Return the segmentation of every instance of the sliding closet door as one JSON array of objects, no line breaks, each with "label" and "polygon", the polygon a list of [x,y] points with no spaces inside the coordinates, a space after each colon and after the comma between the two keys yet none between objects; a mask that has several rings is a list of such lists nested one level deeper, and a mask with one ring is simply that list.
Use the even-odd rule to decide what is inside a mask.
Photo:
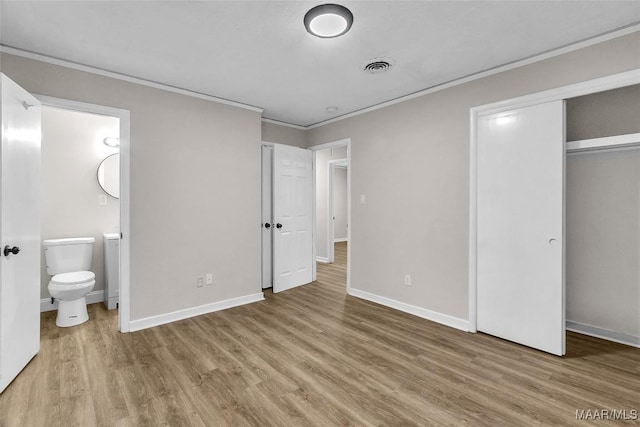
[{"label": "sliding closet door", "polygon": [[477,330],[557,355],[565,354],[564,253],[564,101],[554,102],[478,117],[477,126]]}]

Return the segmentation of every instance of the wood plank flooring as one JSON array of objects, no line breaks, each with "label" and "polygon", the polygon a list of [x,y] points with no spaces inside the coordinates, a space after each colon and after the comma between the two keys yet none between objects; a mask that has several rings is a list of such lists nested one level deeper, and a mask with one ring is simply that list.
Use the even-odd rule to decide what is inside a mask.
[{"label": "wood plank flooring", "polygon": [[640,350],[569,332],[567,341],[568,355],[562,359],[485,335],[466,333],[345,295],[346,244],[336,244],[336,264],[318,264],[318,282],[276,295],[266,291],[266,301],[194,318],[130,334],[118,334],[116,313],[106,311],[101,304],[90,305],[90,322],[67,330],[55,327],[55,312],[42,313],[42,350],[0,397],[0,426],[330,426],[529,425],[638,425],[640,421],[576,421],[576,410],[625,410],[628,417],[640,409]]}]

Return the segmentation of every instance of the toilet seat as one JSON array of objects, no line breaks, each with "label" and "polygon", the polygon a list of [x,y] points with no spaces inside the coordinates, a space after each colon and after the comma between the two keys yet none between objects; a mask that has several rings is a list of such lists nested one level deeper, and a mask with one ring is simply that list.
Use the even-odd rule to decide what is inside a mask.
[{"label": "toilet seat", "polygon": [[90,271],[80,271],[78,272],[63,273],[53,276],[50,281],[50,284],[57,285],[67,286],[74,285],[81,285],[93,281],[95,278],[95,274]]}]

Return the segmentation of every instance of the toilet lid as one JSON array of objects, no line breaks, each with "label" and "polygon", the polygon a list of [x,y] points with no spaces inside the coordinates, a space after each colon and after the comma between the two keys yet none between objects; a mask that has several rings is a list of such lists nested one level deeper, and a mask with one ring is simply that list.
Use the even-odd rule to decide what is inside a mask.
[{"label": "toilet lid", "polygon": [[86,283],[95,279],[95,274],[90,271],[81,271],[77,272],[64,273],[53,276],[50,283],[61,285],[66,285]]}]

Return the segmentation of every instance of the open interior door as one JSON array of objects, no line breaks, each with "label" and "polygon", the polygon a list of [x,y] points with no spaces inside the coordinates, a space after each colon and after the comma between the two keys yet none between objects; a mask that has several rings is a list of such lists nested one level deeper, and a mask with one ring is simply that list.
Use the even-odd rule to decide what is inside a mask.
[{"label": "open interior door", "polygon": [[261,202],[262,212],[261,211],[262,219],[261,225],[262,233],[262,289],[273,287],[273,258],[272,253],[273,243],[272,239],[273,235],[272,230],[272,200],[273,196],[272,192],[273,164],[273,146],[263,145],[262,148],[262,198]]},{"label": "open interior door", "polygon": [[555,101],[514,110],[480,116],[477,123],[477,330],[557,355],[565,354],[564,247],[564,101]]},{"label": "open interior door", "polygon": [[312,151],[296,147],[274,144],[273,151],[273,206],[273,292],[279,292],[311,282],[313,274],[313,241],[312,237],[313,221],[313,181],[312,177],[313,167]]},{"label": "open interior door", "polygon": [[0,393],[4,390],[35,355],[39,351],[40,337],[40,217],[39,213],[40,199],[40,181],[41,107],[40,102],[3,74],[1,74],[1,118],[2,136],[0,156],[0,343]]}]

